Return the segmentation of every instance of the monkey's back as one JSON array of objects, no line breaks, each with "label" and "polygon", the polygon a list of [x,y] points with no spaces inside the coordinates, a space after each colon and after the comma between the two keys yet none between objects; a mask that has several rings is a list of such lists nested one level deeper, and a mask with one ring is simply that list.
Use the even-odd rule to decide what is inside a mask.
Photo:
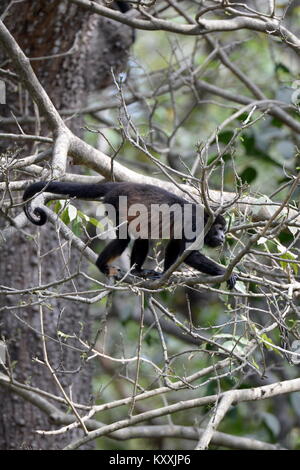
[{"label": "monkey's back", "polygon": [[119,196],[126,196],[129,205],[138,204],[143,204],[148,207],[152,204],[165,204],[172,205],[177,203],[181,205],[188,204],[188,201],[164,189],[157,186],[146,184],[121,182],[112,185],[104,198],[104,202],[111,204],[117,207],[119,204]]},{"label": "monkey's back", "polygon": [[[196,205],[162,188],[155,186],[146,184],[121,182],[113,184],[105,195],[103,202],[108,206],[108,204],[114,207],[117,212],[118,225],[128,222],[128,232],[133,238],[154,239],[168,239],[178,238],[182,239],[184,230],[194,228],[195,214]],[[190,209],[189,213],[185,212],[188,205]]]}]

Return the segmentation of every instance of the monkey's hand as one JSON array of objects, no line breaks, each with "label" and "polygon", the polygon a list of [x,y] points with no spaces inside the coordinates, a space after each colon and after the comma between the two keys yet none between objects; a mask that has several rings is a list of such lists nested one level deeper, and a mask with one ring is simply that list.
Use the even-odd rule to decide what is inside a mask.
[{"label": "monkey's hand", "polygon": [[232,273],[230,277],[227,281],[227,286],[229,290],[232,290],[234,287],[238,278],[237,274]]}]

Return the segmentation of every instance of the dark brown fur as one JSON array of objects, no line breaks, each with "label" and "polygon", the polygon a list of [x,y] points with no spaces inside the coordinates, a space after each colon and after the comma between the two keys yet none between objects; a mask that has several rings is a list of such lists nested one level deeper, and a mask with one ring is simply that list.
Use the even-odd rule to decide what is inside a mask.
[{"label": "dark brown fur", "polygon": [[[128,210],[135,204],[143,204],[150,214],[152,204],[172,206],[176,204],[183,208],[185,204],[190,204],[193,210],[193,217],[187,222],[196,227],[195,215],[197,206],[176,195],[157,186],[134,183],[108,183],[90,184],[55,182],[39,182],[31,185],[26,189],[23,198],[25,202],[24,210],[28,218],[36,225],[43,225],[47,220],[45,211],[40,207],[35,208],[32,213],[28,200],[38,193],[42,191],[84,199],[92,200],[103,199],[103,203],[112,205],[118,213],[117,227],[121,221],[126,221],[128,225],[137,218],[139,214],[128,215]],[[147,229],[151,235],[149,216],[146,220],[141,218],[140,223],[141,235],[134,241],[131,257],[131,266],[138,273],[143,274],[142,266],[147,256],[149,247],[149,235],[144,236],[142,231]],[[119,235],[119,231],[117,228],[117,239],[111,241],[100,254],[96,263],[102,273],[111,274],[109,263],[121,255],[130,242],[130,232],[123,240]],[[208,258],[197,250],[192,250],[185,259],[186,264],[204,273],[211,275],[223,275],[226,269]],[[164,271],[170,268],[187,247],[187,241],[183,232],[180,239],[174,239],[174,231],[175,215],[170,221],[170,240],[166,249]],[[226,226],[225,219],[219,214],[204,239],[204,243],[212,247],[220,246],[224,242]],[[119,200],[120,196],[127,196],[127,207],[120,210]],[[227,282],[230,289],[234,287],[237,277],[233,273]],[[158,238],[162,237],[162,222],[160,222]],[[206,224],[208,217],[204,211],[204,224]]]}]

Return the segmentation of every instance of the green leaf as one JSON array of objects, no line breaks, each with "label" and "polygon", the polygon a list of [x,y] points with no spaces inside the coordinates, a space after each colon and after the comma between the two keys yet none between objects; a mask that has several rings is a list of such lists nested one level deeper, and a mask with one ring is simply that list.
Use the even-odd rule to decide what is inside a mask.
[{"label": "green leaf", "polygon": [[242,144],[245,149],[247,155],[252,157],[257,160],[258,159],[262,160],[265,162],[282,169],[282,164],[273,159],[270,155],[262,150],[258,144],[257,140],[258,140],[254,132],[250,131],[246,131],[240,136],[240,140]]},{"label": "green leaf", "polygon": [[54,212],[58,214],[61,209],[62,209],[62,205],[61,201],[58,200],[58,202],[57,200],[54,206]]},{"label": "green leaf", "polygon": [[87,222],[91,221],[90,220],[90,217],[86,215],[86,214],[79,210],[77,210],[77,214],[81,217],[81,219]]},{"label": "green leaf", "polygon": [[92,217],[90,219],[89,217],[89,222],[96,227],[100,227],[98,228],[102,229],[104,228],[104,225],[98,220]]},{"label": "green leaf", "polygon": [[77,208],[74,206],[70,204],[69,204],[67,208],[69,219],[71,223],[77,216]]},{"label": "green leaf", "polygon": [[272,346],[273,343],[275,345],[272,339],[265,334],[267,333],[264,333],[260,335],[260,337],[263,343],[267,349],[271,350],[280,355],[281,355],[280,351],[277,348],[273,347]]},{"label": "green leaf", "polygon": [[282,71],[289,74],[291,73],[289,69],[288,69],[286,65],[281,62],[278,62],[275,67],[275,70],[278,71]]},{"label": "green leaf", "polygon": [[227,130],[229,131],[224,131],[219,134],[218,137],[219,142],[220,142],[226,145],[227,144],[229,143],[232,138],[234,134],[233,131],[231,131]]},{"label": "green leaf", "polygon": [[68,209],[66,209],[62,212],[61,216],[61,220],[67,225],[70,223],[69,212],[68,214]]},{"label": "green leaf", "polygon": [[293,227],[289,226],[288,229],[294,236],[298,233],[299,229],[298,227]]},{"label": "green leaf", "polygon": [[283,260],[285,260],[292,261],[297,259],[297,256],[293,253],[292,252],[287,250],[281,244],[277,247],[279,252],[280,253],[281,253],[279,257],[284,261],[280,261],[280,266],[281,264],[282,269],[286,270],[290,267],[291,267],[296,275],[298,274],[298,268],[299,268],[297,263],[288,263]]},{"label": "green leaf", "polygon": [[82,231],[82,221],[77,218],[72,224],[72,230],[75,235],[79,237],[81,235]]},{"label": "green leaf", "polygon": [[264,237],[260,237],[257,242],[257,245],[265,244],[268,240],[268,239]]},{"label": "green leaf", "polygon": [[246,294],[247,292],[246,285],[245,283],[241,281],[237,281],[235,285],[235,289],[242,293]]},{"label": "green leaf", "polygon": [[[267,336],[266,333],[264,333],[260,335],[261,339],[267,341],[269,343],[274,344],[272,339]],[[268,344],[264,343],[267,349],[275,350],[274,349],[273,347]]]},{"label": "green leaf", "polygon": [[61,339],[67,340],[68,338],[72,338],[73,336],[66,334],[60,330],[59,331],[58,329],[57,334]]},{"label": "green leaf", "polygon": [[106,295],[100,299],[99,304],[102,305],[106,305],[107,301],[108,294]]},{"label": "green leaf", "polygon": [[248,184],[252,183],[256,178],[258,173],[256,169],[250,166],[246,168],[245,168],[241,174],[239,175],[241,179],[243,184],[247,183]]}]

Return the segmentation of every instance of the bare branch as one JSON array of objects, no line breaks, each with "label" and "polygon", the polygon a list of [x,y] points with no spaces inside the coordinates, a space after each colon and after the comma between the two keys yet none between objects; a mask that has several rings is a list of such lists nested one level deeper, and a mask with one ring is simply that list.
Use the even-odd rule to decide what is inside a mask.
[{"label": "bare branch", "polygon": [[213,20],[201,19],[197,20],[197,25],[193,24],[180,24],[155,17],[147,13],[142,9],[143,14],[147,16],[148,20],[134,18],[130,15],[125,15],[115,10],[111,9],[89,0],[68,0],[73,3],[87,10],[117,21],[137,29],[153,31],[157,30],[161,30],[179,34],[192,35],[201,35],[213,32],[228,31],[233,31],[242,29],[246,29],[265,33],[265,34],[279,37],[287,43],[287,45],[293,48],[298,55],[300,52],[300,39],[286,28],[282,26],[280,21],[274,18],[255,18],[241,16],[230,19]]}]

